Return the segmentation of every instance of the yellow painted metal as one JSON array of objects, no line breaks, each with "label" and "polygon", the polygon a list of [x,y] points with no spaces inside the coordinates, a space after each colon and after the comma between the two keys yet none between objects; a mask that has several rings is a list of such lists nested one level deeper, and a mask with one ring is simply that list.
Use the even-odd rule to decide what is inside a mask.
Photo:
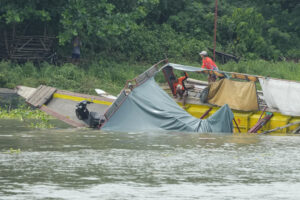
[{"label": "yellow painted metal", "polygon": [[[245,112],[237,111],[233,111],[234,115],[234,117],[236,121],[241,132],[245,133],[251,128],[250,125],[249,120],[250,122],[251,115],[253,115],[253,113],[251,112]],[[238,130],[235,124],[234,125],[234,132],[238,132]]]},{"label": "yellow painted metal", "polygon": [[78,101],[79,102],[85,100],[90,101],[97,104],[111,105],[113,103],[111,102],[104,101],[88,98],[80,97],[63,94],[55,93],[53,94],[53,98],[65,99],[74,101]]},{"label": "yellow painted metal", "polygon": [[[262,111],[252,112],[247,112],[232,110],[234,114],[235,119],[242,133],[245,133],[252,127],[257,123],[261,115]],[[259,133],[272,129],[286,125],[293,122],[300,121],[300,117],[293,117],[280,114],[275,112],[272,118],[257,132]],[[209,117],[210,116],[216,112],[219,108],[214,106],[205,105],[191,104],[187,104],[186,107],[186,111],[188,112],[193,116],[199,118],[210,108],[212,107],[213,108],[205,118]],[[277,131],[273,133],[271,133],[272,135],[277,134],[282,134],[286,135],[286,134],[291,132],[298,127],[300,126],[298,125],[294,125]],[[238,130],[235,124],[233,122],[234,126],[234,133],[238,133]],[[262,116],[262,119],[266,114],[265,112]],[[183,105],[180,102],[179,105]]]}]

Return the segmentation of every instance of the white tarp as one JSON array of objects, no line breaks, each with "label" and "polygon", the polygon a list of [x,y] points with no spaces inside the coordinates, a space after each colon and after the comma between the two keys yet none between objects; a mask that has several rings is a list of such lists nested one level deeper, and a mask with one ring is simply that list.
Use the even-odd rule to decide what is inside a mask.
[{"label": "white tarp", "polygon": [[275,79],[267,78],[259,78],[260,83],[263,91],[264,97],[265,100],[269,108],[271,108],[279,110],[282,114],[287,115],[296,116],[300,116],[300,83],[291,81]]}]

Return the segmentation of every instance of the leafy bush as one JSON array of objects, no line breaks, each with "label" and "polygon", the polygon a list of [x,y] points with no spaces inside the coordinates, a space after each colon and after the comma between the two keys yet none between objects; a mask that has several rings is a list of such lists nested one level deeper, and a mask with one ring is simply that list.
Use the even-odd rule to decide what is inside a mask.
[{"label": "leafy bush", "polygon": [[22,73],[24,77],[31,77],[36,76],[36,68],[32,62],[27,62],[22,66],[21,70],[22,68]]},{"label": "leafy bush", "polygon": [[4,73],[0,73],[0,87],[6,87],[7,82],[8,84],[8,79]]}]

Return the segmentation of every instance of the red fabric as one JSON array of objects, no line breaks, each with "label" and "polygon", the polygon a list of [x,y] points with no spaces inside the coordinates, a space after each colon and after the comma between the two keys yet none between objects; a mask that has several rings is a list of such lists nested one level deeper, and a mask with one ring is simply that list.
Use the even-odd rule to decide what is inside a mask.
[{"label": "red fabric", "polygon": [[174,82],[173,87],[174,94],[177,94],[177,85],[181,85],[183,89],[182,88],[183,92],[185,89],[183,83],[184,80],[188,78],[187,72],[186,74],[185,72],[185,76],[179,77],[177,82]]},{"label": "red fabric", "polygon": [[203,62],[202,67],[203,68],[207,68],[205,69],[213,70],[213,67],[217,67],[217,66],[213,60],[211,58],[207,57],[203,57],[202,64]]}]

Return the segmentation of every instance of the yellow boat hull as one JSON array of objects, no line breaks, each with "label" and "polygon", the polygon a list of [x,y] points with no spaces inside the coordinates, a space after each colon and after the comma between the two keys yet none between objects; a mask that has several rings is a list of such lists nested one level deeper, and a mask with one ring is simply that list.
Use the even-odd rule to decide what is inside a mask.
[{"label": "yellow boat hull", "polygon": [[[234,114],[234,117],[237,123],[239,128],[242,133],[247,133],[249,129],[253,127],[256,124],[260,117],[262,113],[262,111],[247,112],[241,111],[232,110]],[[272,129],[286,125],[293,122],[300,121],[300,117],[295,117],[283,115],[275,112],[272,118],[257,132],[259,133]],[[206,105],[188,104],[186,104],[186,111],[188,112],[195,117],[200,118],[205,112],[211,108],[212,108],[208,115],[204,116],[206,118],[210,116],[216,112],[219,108],[219,107],[210,106]],[[283,134],[290,133],[300,125],[294,125],[286,128],[281,129],[274,132],[276,134]],[[234,127],[234,133],[238,133],[238,130],[235,124],[236,123],[233,123]],[[264,113],[262,117],[264,117],[266,113]],[[181,105],[181,103],[178,104]]]}]

